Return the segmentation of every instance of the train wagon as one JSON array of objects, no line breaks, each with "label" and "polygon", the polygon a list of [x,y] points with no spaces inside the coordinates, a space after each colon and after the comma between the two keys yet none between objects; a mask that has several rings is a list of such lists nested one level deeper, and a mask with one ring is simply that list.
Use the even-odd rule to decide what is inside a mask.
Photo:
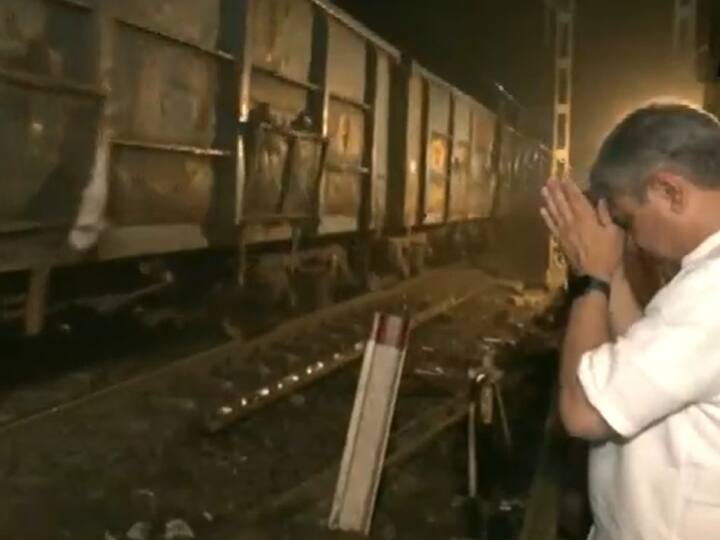
[{"label": "train wagon", "polygon": [[501,134],[508,128],[500,115],[431,73],[326,0],[0,0],[0,158],[3,162],[0,203],[0,319],[19,324],[26,334],[40,334],[48,314],[77,303],[99,309],[123,309],[162,291],[187,286],[202,291],[220,279],[240,288],[253,282],[271,284],[269,297],[283,297],[297,275],[312,275],[321,283],[367,284],[372,273],[389,270],[405,275],[420,269],[427,254],[492,222],[499,194],[513,167],[525,170],[528,185],[536,186],[545,172],[528,166]]},{"label": "train wagon", "polygon": [[385,229],[385,237],[393,253],[404,252],[406,257],[391,257],[402,265],[403,261],[411,264],[403,269],[406,274],[422,264],[430,243],[429,237],[437,236],[435,249],[453,246],[455,233],[473,231],[473,226],[490,217],[498,178],[493,156],[498,150],[496,131],[499,121],[498,116],[488,108],[455,88],[415,62],[408,60],[398,67],[394,78],[392,118],[390,125],[390,169],[392,182],[388,187],[387,219]]},{"label": "train wagon", "polygon": [[491,243],[493,247],[491,255],[498,270],[513,278],[528,281],[537,281],[537,277],[548,267],[548,237],[539,212],[541,204],[541,186],[549,175],[550,165],[550,150],[508,124],[501,124],[498,129],[501,140],[497,167],[499,177],[498,188],[494,202],[492,219],[489,226],[493,239]]}]

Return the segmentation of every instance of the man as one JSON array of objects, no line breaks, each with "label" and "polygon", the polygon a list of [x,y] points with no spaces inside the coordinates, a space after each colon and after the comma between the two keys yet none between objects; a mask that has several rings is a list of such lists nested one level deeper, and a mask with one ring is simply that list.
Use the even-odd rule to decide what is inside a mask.
[{"label": "man", "polygon": [[[678,104],[654,104],[633,112],[612,131],[603,145],[591,172],[590,185],[598,204],[594,207],[572,182],[549,181],[543,192],[545,203],[542,214],[552,233],[557,237],[578,278],[570,288],[573,299],[561,355],[559,406],[563,423],[570,435],[591,441],[589,487],[594,523],[591,540],[720,540],[720,125],[716,119],[691,107]],[[627,234],[638,247],[656,258],[680,264],[677,274],[655,296],[643,311],[635,300],[621,263]]]}]

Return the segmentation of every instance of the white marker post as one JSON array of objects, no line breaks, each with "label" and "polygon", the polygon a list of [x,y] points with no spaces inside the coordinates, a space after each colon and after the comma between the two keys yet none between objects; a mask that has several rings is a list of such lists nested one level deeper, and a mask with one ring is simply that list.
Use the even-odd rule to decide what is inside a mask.
[{"label": "white marker post", "polygon": [[371,336],[366,346],[354,404],[328,525],[330,529],[336,529],[368,535],[370,529],[377,491],[384,463],[387,444],[405,358],[410,325],[405,317],[377,313],[375,317]]}]

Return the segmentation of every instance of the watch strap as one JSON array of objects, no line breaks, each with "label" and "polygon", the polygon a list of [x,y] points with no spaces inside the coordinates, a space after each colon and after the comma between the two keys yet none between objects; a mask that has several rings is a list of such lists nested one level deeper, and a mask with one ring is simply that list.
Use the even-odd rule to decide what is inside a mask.
[{"label": "watch strap", "polygon": [[602,292],[609,298],[610,296],[610,284],[605,280],[586,274],[578,276],[571,281],[569,285],[569,293],[572,299],[574,299],[584,295],[591,291],[596,290]]}]

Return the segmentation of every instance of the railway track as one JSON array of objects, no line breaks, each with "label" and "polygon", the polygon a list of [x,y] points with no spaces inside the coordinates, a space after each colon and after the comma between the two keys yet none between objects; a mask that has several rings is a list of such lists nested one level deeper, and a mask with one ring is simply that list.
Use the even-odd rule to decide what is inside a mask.
[{"label": "railway track", "polygon": [[[463,340],[463,350],[441,349],[438,344],[448,344],[458,332],[457,320],[471,315],[474,306],[481,302],[469,300],[467,308],[459,307],[455,317],[450,316],[447,327],[428,318],[428,327],[411,339],[409,355],[411,373],[407,374],[401,385],[401,393],[384,465],[385,473],[400,477],[407,476],[407,462],[419,454],[423,454],[468,417],[468,402],[466,370],[468,365],[478,365],[480,358],[476,339],[466,335]],[[290,488],[256,505],[230,521],[216,538],[224,540],[264,538],[337,538],[325,528],[340,463],[333,461],[318,472],[309,476]],[[409,374],[428,371],[421,369],[423,353],[436,355],[435,363],[444,366],[446,380],[455,378],[455,384],[436,386],[425,378],[419,382]],[[449,513],[454,513],[455,527],[461,529],[467,525],[466,518],[471,515],[477,524],[477,507],[468,511],[468,503],[477,505],[478,501],[464,499],[460,510],[448,507]],[[486,336],[485,344],[505,349],[505,353],[513,355],[508,349],[518,345],[505,333],[503,338]],[[526,372],[509,377],[509,388],[514,391],[534,377]],[[433,502],[449,505],[465,490],[462,477],[453,493]],[[457,464],[450,463],[439,475],[452,477]],[[516,418],[527,414],[522,405],[515,404],[513,413]],[[496,433],[502,439],[502,424],[497,424]],[[515,341],[527,338],[514,332]],[[488,448],[484,448],[482,459],[488,459]],[[495,441],[506,450],[504,439]],[[537,371],[537,364],[524,371]],[[523,443],[528,443],[527,435],[520,437]],[[459,449],[467,444],[463,436]],[[440,393],[432,391],[441,388]],[[456,367],[454,375],[450,373]]]},{"label": "railway track", "polygon": [[[200,370],[217,362],[221,364],[215,373],[237,369],[236,364],[241,364],[260,351],[268,351],[276,342],[289,340],[319,326],[327,326],[332,340],[333,328],[343,327],[337,319],[357,317],[359,311],[384,308],[382,306],[400,305],[404,296],[412,295],[414,290],[426,286],[449,269],[445,268],[433,271],[407,281],[393,288],[352,299],[321,311],[284,322],[266,333],[250,341],[237,340],[211,347],[198,353],[183,357],[176,352],[182,344],[172,347],[176,358],[157,362],[152,358],[148,358],[149,367],[138,366],[137,358],[132,360],[133,367],[125,369],[114,366],[101,366],[85,374],[84,389],[77,391],[73,376],[66,377],[68,383],[49,384],[45,393],[34,388],[7,393],[0,408],[0,427],[0,435],[10,434],[14,430],[34,422],[64,414],[77,408],[91,405],[98,400],[107,399],[133,388],[151,384],[176,372],[194,370],[194,366],[200,366]],[[266,370],[276,371],[278,366],[273,365],[269,368],[261,367],[254,373],[252,364],[245,370],[248,382],[272,378],[272,373]],[[364,338],[361,328],[357,333],[358,342]],[[223,420],[209,420],[213,425],[222,424]],[[223,367],[222,362],[229,358],[234,359]],[[117,364],[130,363],[125,359],[119,359]],[[246,414],[257,405],[247,408]],[[319,369],[314,378],[322,374]],[[239,398],[235,400],[241,403],[243,398]]]},{"label": "railway track", "polygon": [[[389,442],[389,450],[384,463],[384,469],[389,470],[401,465],[447,429],[466,418],[468,409],[466,396],[461,394],[439,399],[437,404],[394,430]],[[277,517],[278,513],[289,509],[306,510],[308,506],[317,505],[329,507],[329,497],[333,492],[340,464],[333,464],[317,474],[268,501],[255,506],[243,514],[234,526],[249,527]],[[228,532],[229,537],[235,534]]]},{"label": "railway track", "polygon": [[[264,386],[251,391],[247,394],[215,408],[210,414],[206,424],[208,431],[215,433],[244,418],[275,401],[292,394],[354,363],[362,358],[366,341],[360,340],[334,352],[319,352],[321,359],[315,362],[308,363]],[[481,288],[457,297],[452,297],[418,313],[411,318],[410,328],[414,329],[470,299],[481,292]],[[353,337],[361,337],[367,326],[351,325]],[[398,308],[404,311],[412,307],[404,304]],[[340,328],[343,322],[334,321],[333,326]],[[237,374],[232,373],[236,380],[243,380]],[[286,367],[292,370],[291,365],[298,362],[292,362]]]},{"label": "railway track", "polygon": [[[489,312],[505,303],[513,288],[470,270],[456,273],[430,290],[428,276],[390,292],[371,295],[282,326],[255,341],[225,345],[132,380],[5,428],[0,439],[0,466],[5,468],[7,481],[3,487],[12,503],[5,515],[0,514],[0,532],[29,539],[53,537],[57,530],[72,530],[73,538],[96,537],[103,529],[117,535],[137,520],[152,524],[163,516],[192,515],[193,526],[200,532],[246,513],[259,501],[274,501],[278,495],[324,472],[339,458],[355,389],[356,367],[374,310],[408,310],[416,325],[427,325],[427,339],[415,339],[416,354],[446,345],[447,335],[429,343],[464,302],[483,302]],[[396,415],[398,427],[422,424],[411,394],[419,389],[425,400],[430,388],[409,377]],[[398,456],[407,455],[413,439],[409,434],[435,433],[432,422],[418,431],[399,431],[393,435]],[[455,398],[443,395],[432,407],[451,407]],[[33,509],[42,508],[43,519],[29,519]]]}]

